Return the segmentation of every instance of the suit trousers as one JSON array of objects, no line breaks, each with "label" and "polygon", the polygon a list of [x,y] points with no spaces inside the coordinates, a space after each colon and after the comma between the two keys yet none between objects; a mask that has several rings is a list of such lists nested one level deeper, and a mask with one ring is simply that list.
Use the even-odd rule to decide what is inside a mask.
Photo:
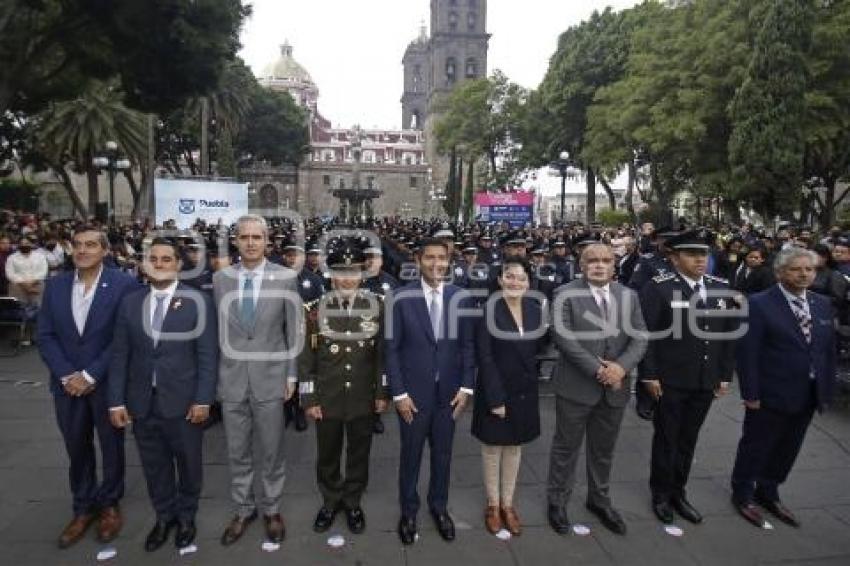
[{"label": "suit trousers", "polygon": [[[255,467],[260,469],[262,492],[259,498],[259,505],[268,516],[279,513],[285,478],[284,403],[283,398],[260,402],[249,397],[239,402],[222,402],[222,413],[226,436],[231,477],[231,496],[236,506],[236,513],[243,518],[251,515],[257,507],[254,491],[254,481]],[[256,451],[253,442],[255,437],[259,444]],[[259,460],[255,462],[255,453]]]},{"label": "suit trousers", "polygon": [[550,505],[566,506],[574,487],[576,476],[575,471],[580,451],[586,435],[587,440],[586,457],[586,467],[588,486],[587,503],[604,508],[610,507],[609,482],[613,459],[613,455],[626,407],[614,407],[608,404],[604,397],[594,405],[581,404],[560,396],[556,396],[556,426],[551,448],[547,492],[547,498]]},{"label": "suit trousers", "polygon": [[713,391],[699,390],[686,390],[665,386],[661,397],[657,404],[653,420],[654,428],[651,457],[650,486],[654,501],[663,501],[675,496],[685,496],[685,487],[687,483],[700,430],[706,418],[714,397]]},{"label": "suit trousers", "polygon": [[[407,425],[399,415],[401,439],[401,450],[399,474],[399,487],[401,511],[404,517],[415,518],[421,505],[418,493],[418,483],[424,446],[428,441],[430,453],[430,481],[427,499],[430,510],[439,513],[445,513],[447,509],[451,462],[455,422],[452,416],[452,408],[447,402],[444,406],[430,407],[417,406],[418,412],[414,414],[412,423]],[[436,394],[434,403],[439,403]]]},{"label": "suit trousers", "polygon": [[160,415],[154,393],[149,414],[143,418],[136,418],[133,423],[133,430],[143,469],[149,495],[158,519],[166,521],[177,519],[184,521],[193,521],[197,512],[202,486],[203,471],[202,456],[203,426],[190,423],[184,416],[167,419]]},{"label": "suit trousers", "polygon": [[[58,423],[70,462],[69,478],[73,499],[73,511],[75,516],[95,511],[99,508],[117,505],[124,494],[125,480],[124,430],[113,427],[110,421],[105,387],[102,383],[90,394],[80,397],[73,397],[63,394],[54,395],[54,405]],[[98,484],[96,471],[97,463],[94,442],[95,430],[98,437],[102,459],[102,482]]]},{"label": "suit trousers", "polygon": [[[325,506],[329,509],[335,509],[341,504],[348,509],[360,508],[361,499],[368,483],[370,454],[374,416],[368,415],[349,420],[323,418],[316,422],[317,456],[317,481]],[[345,448],[345,476],[341,476],[341,461]]]},{"label": "suit trousers", "polygon": [[795,414],[786,414],[764,407],[757,410],[747,409],[743,426],[743,434],[739,444],[732,475],[733,498],[735,502],[743,504],[752,502],[754,495],[770,501],[779,501],[778,486],[785,482],[798,455],[814,413],[814,401],[809,409]]}]

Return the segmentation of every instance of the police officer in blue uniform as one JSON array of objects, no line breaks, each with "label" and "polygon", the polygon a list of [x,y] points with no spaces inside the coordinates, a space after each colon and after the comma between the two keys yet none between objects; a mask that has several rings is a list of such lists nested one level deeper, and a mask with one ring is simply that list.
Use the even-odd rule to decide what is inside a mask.
[{"label": "police officer in blue uniform", "polygon": [[[294,238],[289,238],[284,242],[281,259],[284,266],[294,270],[297,274],[297,289],[302,302],[306,304],[318,300],[324,293],[324,283],[322,278],[306,268],[305,262],[306,258],[304,248],[298,244]],[[294,421],[296,431],[301,432],[307,429],[307,422],[304,411],[299,402],[299,396],[294,395],[284,404],[285,416],[285,427]]]},{"label": "police officer in blue uniform", "polygon": [[[735,332],[741,322],[727,281],[706,274],[707,259],[709,251],[708,236],[703,230],[683,233],[668,240],[674,272],[653,277],[639,293],[641,306],[648,330],[664,335],[650,340],[647,352],[639,367],[640,386],[645,387],[657,404],[654,412],[650,483],[653,511],[662,522],[671,523],[674,518],[673,511],[692,523],[702,522],[702,516],[686,498],[686,486],[700,429],[714,399],[727,393],[735,365]],[[724,316],[718,315],[718,311],[730,311]]]},{"label": "police officer in blue uniform", "polygon": [[[385,298],[400,286],[399,282],[393,277],[383,270],[383,257],[382,248],[375,246],[367,245],[363,251],[365,264],[364,265],[364,278],[361,284],[361,288],[365,289],[376,295]],[[379,411],[374,414],[373,432],[377,434],[381,434],[386,430]]]}]

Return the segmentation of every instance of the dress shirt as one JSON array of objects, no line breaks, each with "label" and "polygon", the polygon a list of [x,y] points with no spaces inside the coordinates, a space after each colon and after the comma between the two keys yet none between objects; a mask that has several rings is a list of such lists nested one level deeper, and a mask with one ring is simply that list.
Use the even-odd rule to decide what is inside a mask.
[{"label": "dress shirt", "polygon": [[[153,331],[153,320],[157,304],[157,297],[164,295],[166,297],[163,303],[163,324],[167,315],[169,307],[177,288],[179,281],[175,280],[169,286],[164,289],[156,289],[152,285],[150,289],[149,308],[149,322]],[[153,336],[155,342],[159,340],[159,332]]]},{"label": "dress shirt", "polygon": [[260,291],[261,287],[267,260],[264,259],[258,266],[253,269],[248,269],[241,263],[238,272],[238,281],[239,303],[241,304],[243,297],[243,291],[247,273],[252,273],[253,297],[255,309],[260,295]]},{"label": "dress shirt", "polygon": [[705,283],[702,277],[698,280],[694,280],[680,273],[679,275],[689,286],[693,290],[696,284],[700,285],[699,295],[702,301],[705,302],[707,301],[707,296]]},{"label": "dress shirt", "polygon": [[42,281],[47,278],[48,272],[48,262],[46,257],[42,250],[38,249],[33,249],[26,255],[18,251],[9,256],[6,262],[5,268],[8,281],[15,284],[32,281]]},{"label": "dress shirt", "polygon": [[[77,329],[80,336],[84,334],[85,326],[95,294],[99,286],[101,277],[103,272],[103,266],[101,265],[97,275],[88,292],[85,289],[85,284],[79,275],[79,271],[75,271],[74,281],[72,287],[72,315]],[[82,376],[91,384],[95,386],[96,382],[86,370],[82,370]],[[68,376],[61,378],[63,386],[68,380]]]}]

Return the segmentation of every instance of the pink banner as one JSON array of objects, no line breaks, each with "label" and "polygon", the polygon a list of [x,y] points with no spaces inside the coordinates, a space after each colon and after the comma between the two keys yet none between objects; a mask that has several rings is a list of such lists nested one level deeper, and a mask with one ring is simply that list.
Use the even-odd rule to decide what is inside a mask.
[{"label": "pink banner", "polygon": [[474,193],[474,204],[477,206],[491,207],[489,206],[534,206],[535,194],[531,192],[497,193],[482,193]]}]

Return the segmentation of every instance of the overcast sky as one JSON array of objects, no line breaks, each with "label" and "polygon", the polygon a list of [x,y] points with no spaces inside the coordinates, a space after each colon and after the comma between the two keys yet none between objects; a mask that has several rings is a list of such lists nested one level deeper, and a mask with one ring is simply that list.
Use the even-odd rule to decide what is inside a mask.
[{"label": "overcast sky", "polygon": [[[279,56],[279,45],[288,40],[293,46],[295,59],[305,67],[320,89],[319,109],[334,125],[396,128],[401,126],[402,59],[406,46],[417,37],[422,21],[429,22],[429,0],[250,0],[254,13],[244,27],[242,38],[243,49],[241,55],[256,73]],[[489,0],[487,29],[491,34],[488,73],[500,68],[514,81],[528,88],[535,88],[544,76],[561,32],[585,19],[595,10],[611,6],[617,10],[638,4],[635,0]]]}]

